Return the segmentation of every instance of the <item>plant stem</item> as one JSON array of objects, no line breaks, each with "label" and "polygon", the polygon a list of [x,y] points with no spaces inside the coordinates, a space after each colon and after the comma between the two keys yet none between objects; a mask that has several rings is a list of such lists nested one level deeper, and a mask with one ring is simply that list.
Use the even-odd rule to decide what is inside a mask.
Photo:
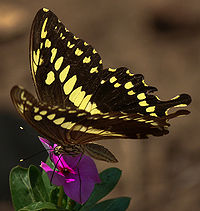
[{"label": "plant stem", "polygon": [[59,191],[58,202],[57,203],[58,207],[62,207],[62,202],[64,194],[63,186],[61,186],[59,187]]},{"label": "plant stem", "polygon": [[73,210],[73,208],[75,204],[75,202],[71,199],[68,197],[67,200],[67,204],[66,209],[71,210]]}]

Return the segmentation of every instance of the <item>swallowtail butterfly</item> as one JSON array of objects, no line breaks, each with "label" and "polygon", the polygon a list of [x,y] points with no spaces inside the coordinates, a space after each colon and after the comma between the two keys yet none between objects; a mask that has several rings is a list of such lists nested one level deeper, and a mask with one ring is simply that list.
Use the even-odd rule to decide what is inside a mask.
[{"label": "swallowtail butterfly", "polygon": [[30,56],[31,72],[37,95],[37,99],[25,89],[19,86],[14,86],[11,91],[11,98],[19,114],[43,136],[52,142],[61,146],[62,152],[71,155],[75,155],[79,153],[87,153],[94,158],[110,162],[118,162],[115,157],[107,148],[91,142],[103,139],[119,138],[122,139],[146,139],[149,135],[158,136],[162,136],[168,133],[168,120],[181,115],[185,115],[190,112],[186,110],[180,110],[168,115],[167,111],[172,107],[176,107],[187,106],[191,101],[191,97],[186,94],[179,95],[167,101],[162,101],[152,93],[158,89],[145,83],[143,75],[132,73],[127,67],[111,68],[104,69],[101,58],[95,49],[85,41],[73,35],[61,22],[54,13],[44,7],[38,11],[32,24],[30,40]]}]

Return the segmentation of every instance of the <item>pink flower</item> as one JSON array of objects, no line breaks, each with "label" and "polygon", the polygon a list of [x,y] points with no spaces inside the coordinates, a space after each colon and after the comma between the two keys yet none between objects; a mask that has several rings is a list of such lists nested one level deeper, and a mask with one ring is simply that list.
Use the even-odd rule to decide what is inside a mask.
[{"label": "pink flower", "polygon": [[73,200],[81,204],[86,202],[90,196],[94,188],[94,185],[101,182],[98,173],[96,166],[93,160],[89,157],[84,154],[81,158],[81,154],[75,157],[69,156],[64,154],[57,156],[54,152],[54,148],[58,145],[51,146],[49,141],[45,139],[40,137],[40,140],[44,146],[49,152],[50,158],[56,167],[57,170],[53,169],[43,162],[41,162],[41,166],[46,173],[53,184],[59,186],[63,186],[65,194]]}]

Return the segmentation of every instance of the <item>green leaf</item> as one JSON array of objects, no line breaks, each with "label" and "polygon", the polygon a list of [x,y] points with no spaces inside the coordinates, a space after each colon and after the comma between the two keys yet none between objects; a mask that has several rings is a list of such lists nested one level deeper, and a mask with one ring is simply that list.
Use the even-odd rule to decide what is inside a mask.
[{"label": "green leaf", "polygon": [[59,187],[57,187],[53,189],[50,193],[50,200],[52,203],[57,204],[59,195],[58,196],[59,192]]},{"label": "green leaf", "polygon": [[106,211],[125,211],[128,207],[131,199],[128,197],[119,197],[121,198],[110,199],[99,203],[94,206],[90,211],[103,211],[101,210]]},{"label": "green leaf", "polygon": [[111,192],[111,190],[115,187],[119,180],[121,175],[121,170],[120,170],[116,168],[110,168],[105,170],[101,173],[100,174],[101,182],[100,184],[96,184],[94,190],[91,195],[87,202],[84,204],[80,210],[81,211],[87,211],[91,209],[96,203],[98,201]]},{"label": "green leaf", "polygon": [[38,168],[32,165],[31,165],[28,170],[28,171],[30,182],[31,187],[34,195],[35,201],[49,201],[49,196],[44,184],[41,174],[41,173]]},{"label": "green leaf", "polygon": [[63,211],[67,211],[67,209],[57,208],[55,204],[48,202],[35,202],[19,210],[20,211],[30,211],[45,210],[52,210]]},{"label": "green leaf", "polygon": [[28,169],[20,167],[21,166],[16,166],[11,170],[9,180],[11,193],[13,205],[16,211],[22,208],[35,201],[33,192],[30,186],[30,183],[28,173]]}]

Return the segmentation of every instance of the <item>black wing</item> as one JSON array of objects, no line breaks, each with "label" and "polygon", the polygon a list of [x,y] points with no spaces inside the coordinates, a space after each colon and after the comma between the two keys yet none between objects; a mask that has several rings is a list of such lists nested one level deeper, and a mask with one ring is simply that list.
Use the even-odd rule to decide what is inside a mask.
[{"label": "black wing", "polygon": [[[137,139],[146,138],[150,135],[161,136],[168,133],[168,129],[169,124],[166,122],[167,118],[154,117],[140,114],[126,114],[118,112],[110,112],[103,114],[92,114],[83,110],[71,108],[71,107],[62,108],[58,106],[50,106],[45,103],[41,103],[22,87],[14,86],[11,91],[11,98],[19,114],[41,134],[54,143],[64,146],[70,143],[78,144],[78,143],[82,144],[97,140],[109,138],[132,138]],[[181,113],[175,113],[168,118],[173,118]],[[182,112],[181,114],[188,114]]]},{"label": "black wing", "polygon": [[128,69],[124,67],[113,69],[114,68],[103,69],[102,65],[102,61],[95,49],[84,41],[76,37],[70,32],[65,27],[59,20],[56,15],[49,10],[44,8],[39,10],[34,19],[31,31],[30,51],[31,69],[36,91],[40,101],[48,103],[50,105],[58,105],[62,107],[68,106],[84,110],[93,114],[103,114],[107,112],[113,112],[138,113],[157,117],[161,117],[167,115],[166,111],[170,108],[176,106],[187,106],[191,101],[190,95],[185,94],[179,95],[173,99],[166,101],[161,101],[158,97],[150,94],[157,90],[155,87],[149,86],[145,83],[143,75],[131,73]]}]

